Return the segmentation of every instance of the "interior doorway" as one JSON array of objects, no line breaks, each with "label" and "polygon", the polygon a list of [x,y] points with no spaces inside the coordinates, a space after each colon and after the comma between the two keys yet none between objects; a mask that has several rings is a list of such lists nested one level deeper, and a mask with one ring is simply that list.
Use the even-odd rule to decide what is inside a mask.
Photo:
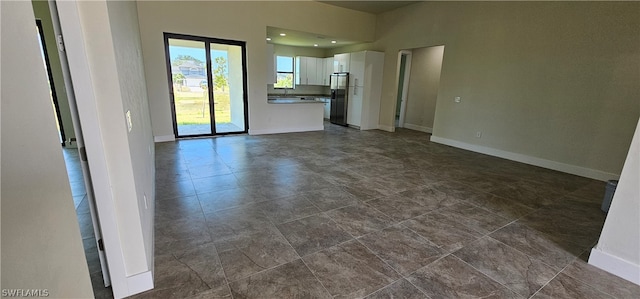
[{"label": "interior doorway", "polygon": [[244,133],[248,132],[248,110],[246,76],[246,47],[245,42],[194,36],[164,33],[165,46],[174,131],[175,137],[189,137]]},{"label": "interior doorway", "polygon": [[409,50],[401,50],[398,55],[398,68],[397,75],[398,73],[397,87],[398,85],[397,93],[396,108],[395,112],[394,125],[396,127],[404,127],[405,118],[406,110],[407,96],[407,92],[409,87],[409,82],[411,70],[411,56],[412,52]]},{"label": "interior doorway", "polygon": [[43,61],[44,65],[48,78],[49,87],[50,91],[50,96],[55,119],[59,136],[59,139],[62,146],[65,146],[66,136],[62,120],[61,112],[55,87],[52,74],[51,65],[45,41],[45,36],[41,19],[36,19],[36,23],[38,35],[38,40]]},{"label": "interior doorway", "polygon": [[396,121],[395,126],[429,133],[433,132],[441,73],[443,62],[445,46],[439,45],[399,51],[398,60],[398,88],[396,110]]}]

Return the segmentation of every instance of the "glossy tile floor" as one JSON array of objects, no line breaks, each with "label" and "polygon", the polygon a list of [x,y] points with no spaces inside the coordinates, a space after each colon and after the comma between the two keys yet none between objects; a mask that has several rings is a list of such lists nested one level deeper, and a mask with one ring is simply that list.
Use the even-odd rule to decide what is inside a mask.
[{"label": "glossy tile floor", "polygon": [[390,133],[379,131],[362,131],[327,124],[325,131],[261,136],[242,136],[187,140],[157,144],[155,260],[155,289],[134,297],[141,298],[477,298],[640,298],[640,287],[590,266],[585,261],[598,238],[605,217],[600,209],[605,183],[430,143],[428,134],[407,130]]},{"label": "glossy tile floor", "polygon": [[[200,125],[192,124],[187,125],[178,125],[178,131],[182,135],[186,136],[190,135],[207,134],[211,133],[211,124]],[[217,133],[240,132],[244,130],[237,126],[232,123],[216,123],[215,126]]]},{"label": "glossy tile floor", "polygon": [[91,280],[95,298],[113,298],[112,289],[104,287],[101,268],[97,248],[89,207],[87,200],[87,192],[84,184],[83,175],[77,148],[63,148],[63,153],[64,157],[72,193],[74,204],[79,225]]}]

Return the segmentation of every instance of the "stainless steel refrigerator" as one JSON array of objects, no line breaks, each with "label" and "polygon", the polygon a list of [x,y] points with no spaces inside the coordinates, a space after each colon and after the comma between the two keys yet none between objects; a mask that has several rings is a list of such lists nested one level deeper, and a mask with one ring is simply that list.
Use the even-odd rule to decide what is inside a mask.
[{"label": "stainless steel refrigerator", "polygon": [[330,77],[331,98],[330,117],[330,123],[347,126],[347,111],[348,95],[349,73],[345,72],[341,72],[339,73],[333,73]]}]

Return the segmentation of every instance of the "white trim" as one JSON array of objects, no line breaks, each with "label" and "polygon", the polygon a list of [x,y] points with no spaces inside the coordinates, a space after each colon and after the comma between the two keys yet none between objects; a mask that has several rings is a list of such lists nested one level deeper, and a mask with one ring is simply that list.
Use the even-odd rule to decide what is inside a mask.
[{"label": "white trim", "polygon": [[168,142],[175,141],[175,136],[173,135],[162,135],[160,136],[154,136],[154,142],[157,143],[164,142]]},{"label": "white trim", "polygon": [[498,157],[523,163],[550,169],[585,177],[603,181],[618,179],[621,175],[583,167],[563,163],[525,155],[501,150],[483,146],[471,144],[463,142],[440,137],[432,135],[430,139],[433,142],[451,146],[471,151]]},{"label": "white trim", "polygon": [[383,125],[378,125],[378,129],[381,130],[389,132],[395,132],[395,127],[391,126]]},{"label": "white trim", "polygon": [[261,130],[249,129],[249,135],[256,135],[271,134],[290,133],[297,132],[318,131],[323,131],[324,129],[324,125],[320,125],[322,126],[305,127],[299,128],[291,128],[269,129],[265,129]]},{"label": "white trim", "polygon": [[128,293],[131,295],[137,294],[154,288],[153,275],[153,271],[147,271],[135,275],[129,276],[127,278]]},{"label": "white trim", "polygon": [[627,280],[635,284],[640,285],[640,265],[634,264],[633,263],[599,250],[597,248],[593,248],[589,257],[589,264],[601,269],[612,274]]},{"label": "white trim", "polygon": [[431,127],[428,127],[411,124],[405,123],[404,126],[404,128],[410,129],[428,133],[432,133],[433,131]]}]

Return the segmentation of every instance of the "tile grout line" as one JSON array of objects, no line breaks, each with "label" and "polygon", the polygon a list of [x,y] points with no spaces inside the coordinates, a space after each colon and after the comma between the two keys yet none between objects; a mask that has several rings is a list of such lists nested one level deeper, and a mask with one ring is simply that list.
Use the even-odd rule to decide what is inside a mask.
[{"label": "tile grout line", "polygon": [[519,293],[513,290],[502,283],[498,281],[492,277],[488,275],[479,269],[470,264],[459,257],[454,252],[449,255],[451,255],[457,259],[475,270],[479,273],[487,278],[503,287],[513,293],[517,295],[522,297]]},{"label": "tile grout line", "polygon": [[[484,235],[482,236],[491,238],[490,234],[505,227],[514,223],[520,219],[525,216],[523,216],[520,218],[518,218],[495,230]],[[397,223],[394,222],[394,223],[382,229],[385,229],[389,227],[397,224],[399,225],[403,225],[403,227],[405,227],[403,223],[404,223],[409,220],[415,218],[416,217],[413,217],[412,218],[397,222]],[[392,219],[394,218],[388,217],[388,215],[387,214],[382,212],[375,208],[371,207],[369,207],[381,213],[381,215],[383,215],[394,221],[396,221]],[[327,215],[325,211],[321,211],[318,213],[313,214],[313,215],[317,215],[321,214],[326,215],[331,219],[333,220],[333,218]],[[358,240],[359,239],[352,236],[348,231],[349,235],[350,235],[360,243],[367,248],[370,252],[371,250],[367,247]],[[477,207],[483,209],[482,207],[478,207],[477,205],[472,203],[468,201],[464,201],[467,202],[467,203]],[[343,208],[350,206],[351,205],[347,205],[347,206],[333,209],[331,210],[335,210]],[[440,259],[445,257],[446,256],[451,255],[451,253],[447,253],[447,254],[440,258]],[[301,258],[299,254],[298,255],[296,250],[296,253],[304,263],[304,259]],[[376,257],[382,260],[379,256],[372,252]],[[313,206],[317,207],[317,205],[310,201]],[[300,219],[312,216],[312,215],[310,215],[300,218],[299,219]],[[310,270],[310,268],[306,264],[305,262],[305,266]],[[272,222],[275,226],[276,224],[271,220],[270,218],[271,224]],[[291,247],[292,247],[289,241],[285,238]],[[283,264],[277,266],[270,268],[270,269],[283,265]],[[202,204],[200,201],[200,205],[202,211]],[[225,274],[225,279],[229,280],[228,279],[226,276],[226,272]],[[279,230],[278,228],[278,230],[282,236],[284,236]],[[533,213],[538,210],[535,210],[530,213]],[[294,219],[289,221],[294,221],[298,219]],[[418,234],[420,237],[425,238],[421,236],[423,235]],[[348,151],[345,153],[349,153],[352,151]],[[414,231],[408,228],[410,231],[414,232]],[[417,217],[424,215],[423,213],[422,215],[416,216]],[[493,213],[495,213],[492,211],[487,211]],[[337,245],[336,246],[343,244],[341,243]],[[396,270],[392,267],[390,268],[394,269],[394,271]],[[560,272],[564,271],[565,268]],[[365,235],[361,236],[360,237],[360,238],[364,236]],[[386,263],[384,260],[382,261]],[[374,154],[378,153],[376,152],[377,153],[372,153]],[[340,225],[337,226],[341,227]],[[379,231],[378,229],[376,232]],[[301,137],[303,137],[302,134]],[[426,214],[430,212],[425,213]],[[365,234],[366,235],[370,233]],[[482,273],[481,270],[480,273]],[[401,279],[396,280],[397,281]],[[370,232],[373,233],[375,232]],[[314,276],[315,278],[315,273]],[[418,289],[420,290],[419,287]],[[346,242],[348,242],[347,240]],[[260,273],[259,271],[258,273]],[[277,229],[277,226],[276,227]],[[457,259],[457,256],[456,257]],[[317,277],[316,278],[317,280]],[[228,284],[228,281],[227,282]],[[326,291],[326,288],[325,289]]]}]

